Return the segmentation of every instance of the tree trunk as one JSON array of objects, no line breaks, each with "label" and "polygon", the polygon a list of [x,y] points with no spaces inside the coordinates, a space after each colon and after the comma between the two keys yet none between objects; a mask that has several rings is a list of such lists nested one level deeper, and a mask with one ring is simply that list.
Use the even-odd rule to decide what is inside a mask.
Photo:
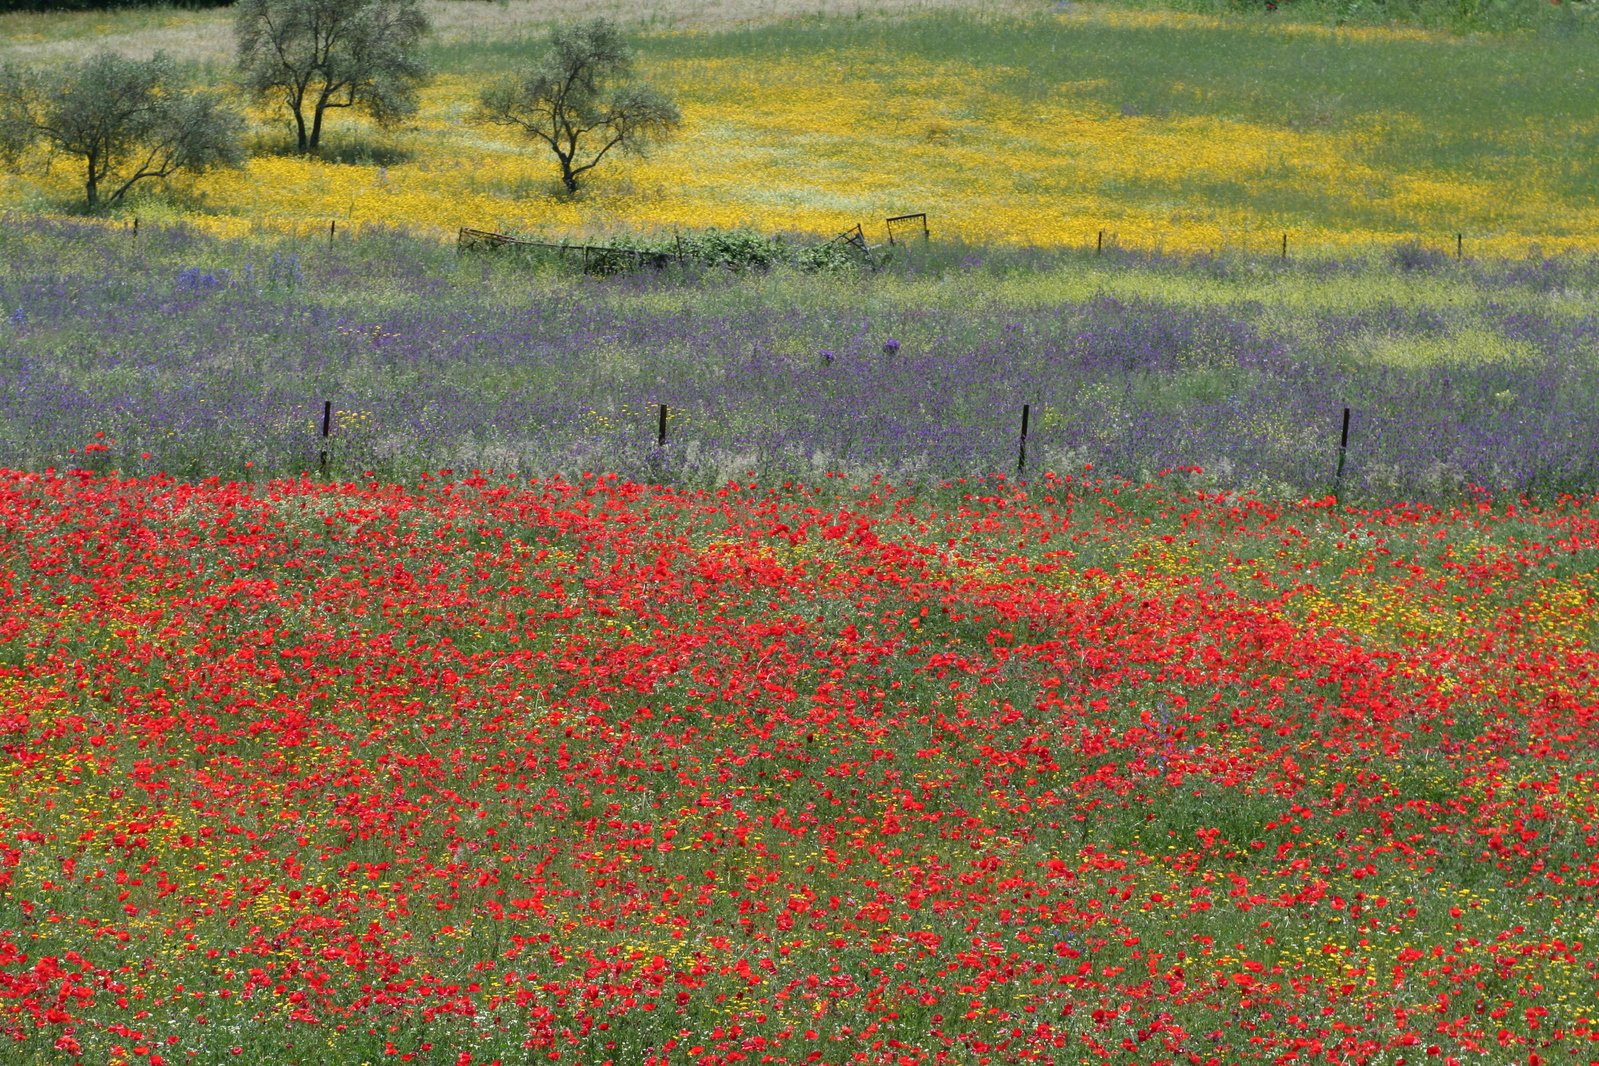
[{"label": "tree trunk", "polygon": [[98,204],[98,183],[95,163],[95,159],[92,155],[88,157],[85,188],[87,205],[92,208]]},{"label": "tree trunk", "polygon": [[314,111],[312,128],[309,141],[309,147],[312,152],[316,152],[319,148],[321,130],[324,113],[324,104],[319,101]]},{"label": "tree trunk", "polygon": [[308,142],[306,126],[301,107],[298,104],[292,108],[297,127],[297,149],[303,155],[308,150]]}]

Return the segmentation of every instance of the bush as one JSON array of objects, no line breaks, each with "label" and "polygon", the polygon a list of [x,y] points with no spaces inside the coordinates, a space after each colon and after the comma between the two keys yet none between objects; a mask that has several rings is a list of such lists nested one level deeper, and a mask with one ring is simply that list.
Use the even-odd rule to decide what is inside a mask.
[{"label": "bush", "polygon": [[[600,246],[644,253],[666,261],[738,272],[767,270],[785,265],[809,272],[839,270],[855,266],[859,261],[849,250],[834,241],[816,245],[803,245],[782,237],[768,237],[747,229],[724,230],[709,229],[671,236],[627,235],[598,242]],[[588,261],[592,270],[599,273],[613,273],[638,265],[631,256],[604,257],[591,254]],[[548,257],[536,252],[526,257],[531,261],[543,261]]]}]

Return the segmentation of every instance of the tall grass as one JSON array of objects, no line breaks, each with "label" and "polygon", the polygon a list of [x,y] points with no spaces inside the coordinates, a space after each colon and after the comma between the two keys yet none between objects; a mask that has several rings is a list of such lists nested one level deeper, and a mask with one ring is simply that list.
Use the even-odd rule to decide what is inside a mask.
[{"label": "tall grass", "polygon": [[[1341,408],[1353,407],[1355,436],[1341,489],[1351,499],[1457,495],[1471,484],[1535,494],[1590,485],[1599,477],[1587,442],[1599,436],[1599,321],[1586,298],[1599,270],[1591,258],[1479,264],[1405,250],[1337,264],[1236,257],[1201,259],[953,247],[905,256],[886,274],[674,272],[601,279],[523,270],[492,258],[457,259],[433,242],[395,233],[222,241],[183,227],[120,232],[78,225],[7,226],[0,284],[0,465],[258,476],[318,470],[325,450],[330,476],[477,468],[574,475],[595,469],[690,485],[746,475],[814,477],[833,470],[913,481],[1017,471],[1021,406],[1029,405],[1028,471],[1096,469],[1133,477],[1197,465],[1208,484],[1315,495],[1331,490]],[[331,441],[319,437],[323,401],[336,405]],[[669,407],[668,445],[658,447],[659,404]]]}]

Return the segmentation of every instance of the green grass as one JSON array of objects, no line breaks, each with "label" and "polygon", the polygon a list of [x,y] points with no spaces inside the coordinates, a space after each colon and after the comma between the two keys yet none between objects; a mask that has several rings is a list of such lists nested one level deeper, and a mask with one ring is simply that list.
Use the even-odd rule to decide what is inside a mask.
[{"label": "green grass", "polygon": [[1122,0],[1129,7],[1169,9],[1214,15],[1251,15],[1275,21],[1345,26],[1411,26],[1458,34],[1531,32],[1557,37],[1592,31],[1593,13],[1588,3],[1548,2],[1541,0],[1277,0],[1276,10],[1267,11],[1266,0]]},{"label": "green grass", "polygon": [[[1599,111],[1599,21],[1581,20],[1568,31],[1417,39],[1351,36],[1333,42],[1317,32],[1283,33],[1280,20],[1233,18],[1222,24],[1120,25],[1110,22],[1061,21],[1053,17],[991,18],[953,11],[909,20],[804,20],[729,32],[664,34],[640,40],[652,62],[731,58],[754,64],[853,53],[875,56],[889,69],[899,60],[977,66],[1019,105],[1051,98],[1066,86],[1107,110],[1166,119],[1217,118],[1296,130],[1359,134],[1366,140],[1366,162],[1379,169],[1488,179],[1509,167],[1537,169],[1560,195],[1591,203],[1599,186],[1599,133],[1591,118]],[[1268,173],[1263,180],[1207,187],[1204,191],[1214,203],[1293,217],[1327,211],[1328,204],[1274,189]],[[507,42],[454,50],[455,72],[498,68],[524,46]],[[1375,226],[1393,225],[1393,217],[1360,208],[1361,189],[1332,190],[1356,220]],[[1151,187],[1126,191],[1148,197],[1161,191]]]},{"label": "green grass", "polygon": [[[1548,235],[1580,235],[1565,221],[1599,202],[1599,18],[1573,12],[1573,4],[1460,2],[1448,4],[1291,1],[1269,17],[1254,3],[1194,0],[1175,4],[1084,4],[1062,18],[1045,9],[1025,15],[946,10],[909,17],[832,17],[758,18],[742,28],[685,24],[663,14],[632,22],[645,65],[658,71],[698,60],[734,60],[758,70],[762,64],[828,64],[849,55],[857,76],[893,89],[900,64],[979,69],[984,87],[1022,108],[1069,93],[1086,107],[1166,122],[1202,119],[1357,139],[1360,162],[1381,176],[1416,175],[1469,186],[1518,176],[1521,195],[1546,201]],[[1378,204],[1382,187],[1364,179],[1333,188],[1288,179],[1304,161],[1285,156],[1261,172],[1177,182],[1109,181],[1100,191],[1133,204],[1196,203],[1261,219],[1303,219],[1383,231],[1404,231],[1406,209]],[[31,48],[51,57],[98,40],[128,50],[169,44],[206,60],[206,79],[226,78],[231,32],[223,13],[157,11],[51,18],[36,15],[0,17],[0,48],[25,61]],[[440,74],[489,78],[516,68],[541,49],[539,25],[484,9],[481,36],[453,32],[425,46],[428,61]],[[379,165],[407,160],[411,151],[394,138],[360,139],[340,123],[328,149],[335,161]],[[1116,13],[1174,6],[1222,18],[1130,23]],[[1367,32],[1389,22],[1430,27],[1426,35]],[[1486,206],[1460,228],[1492,230],[1493,211]],[[1069,197],[1070,185],[1040,187],[1034,178],[1031,192]],[[840,130],[870,144],[890,130]]]}]

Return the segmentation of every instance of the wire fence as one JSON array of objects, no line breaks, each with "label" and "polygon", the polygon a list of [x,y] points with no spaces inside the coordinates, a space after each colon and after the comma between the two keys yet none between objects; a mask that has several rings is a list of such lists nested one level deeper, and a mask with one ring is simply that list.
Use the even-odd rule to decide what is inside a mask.
[{"label": "wire fence", "polygon": [[[1329,482],[1331,493],[1335,499],[1342,488],[1350,438],[1351,408],[1343,407],[1336,451],[1329,444],[1328,455],[1337,457]],[[655,404],[650,418],[639,423],[640,437],[645,436],[653,424],[654,447],[662,452],[674,443],[670,430],[672,408],[666,403]],[[1023,403],[1019,413],[1019,428],[1014,438],[1016,451],[1015,476],[1025,478],[1029,470],[1027,449],[1033,404]],[[331,448],[335,439],[334,430],[336,410],[333,400],[323,400],[322,407],[319,458],[319,471],[324,474],[328,471]]]},{"label": "wire fence", "polygon": [[[1054,244],[1048,247],[1064,252],[1090,250],[1097,255],[1213,256],[1223,254],[1283,260],[1301,257],[1317,260],[1349,256],[1365,251],[1399,249],[1402,254],[1463,260],[1469,256],[1502,260],[1588,252],[1599,249],[1599,239],[1580,236],[1522,237],[1500,234],[1471,235],[1464,231],[1436,234],[1394,234],[1391,239],[1348,245],[1296,235],[1294,229],[1257,230],[1247,237],[1201,244],[1179,242],[1171,249],[1161,237],[1142,243],[1130,241],[1113,227],[1091,228],[1085,224],[1082,244]],[[606,274],[632,268],[659,267],[692,261],[695,254],[680,245],[671,251],[632,247],[612,241],[585,239],[547,240],[474,227],[458,227],[448,232],[459,252],[517,248],[534,249],[571,259],[587,273]],[[384,221],[322,220],[302,219],[263,225],[243,220],[245,234],[326,241],[330,248],[339,240],[355,241],[374,234],[405,234],[439,240],[446,233],[436,227],[416,228]],[[885,249],[901,249],[918,242],[925,246],[932,243],[927,212],[914,212],[881,219],[882,240],[873,240],[861,222],[819,243],[842,245],[875,270],[886,260]],[[136,241],[154,225],[192,225],[188,223],[152,224],[135,216],[128,218],[81,217],[63,221],[121,233]],[[1022,234],[1015,239],[980,243],[976,246],[1039,248]],[[34,216],[5,211],[0,220],[13,221]],[[1173,227],[1172,237],[1181,236],[1181,230]]]}]

